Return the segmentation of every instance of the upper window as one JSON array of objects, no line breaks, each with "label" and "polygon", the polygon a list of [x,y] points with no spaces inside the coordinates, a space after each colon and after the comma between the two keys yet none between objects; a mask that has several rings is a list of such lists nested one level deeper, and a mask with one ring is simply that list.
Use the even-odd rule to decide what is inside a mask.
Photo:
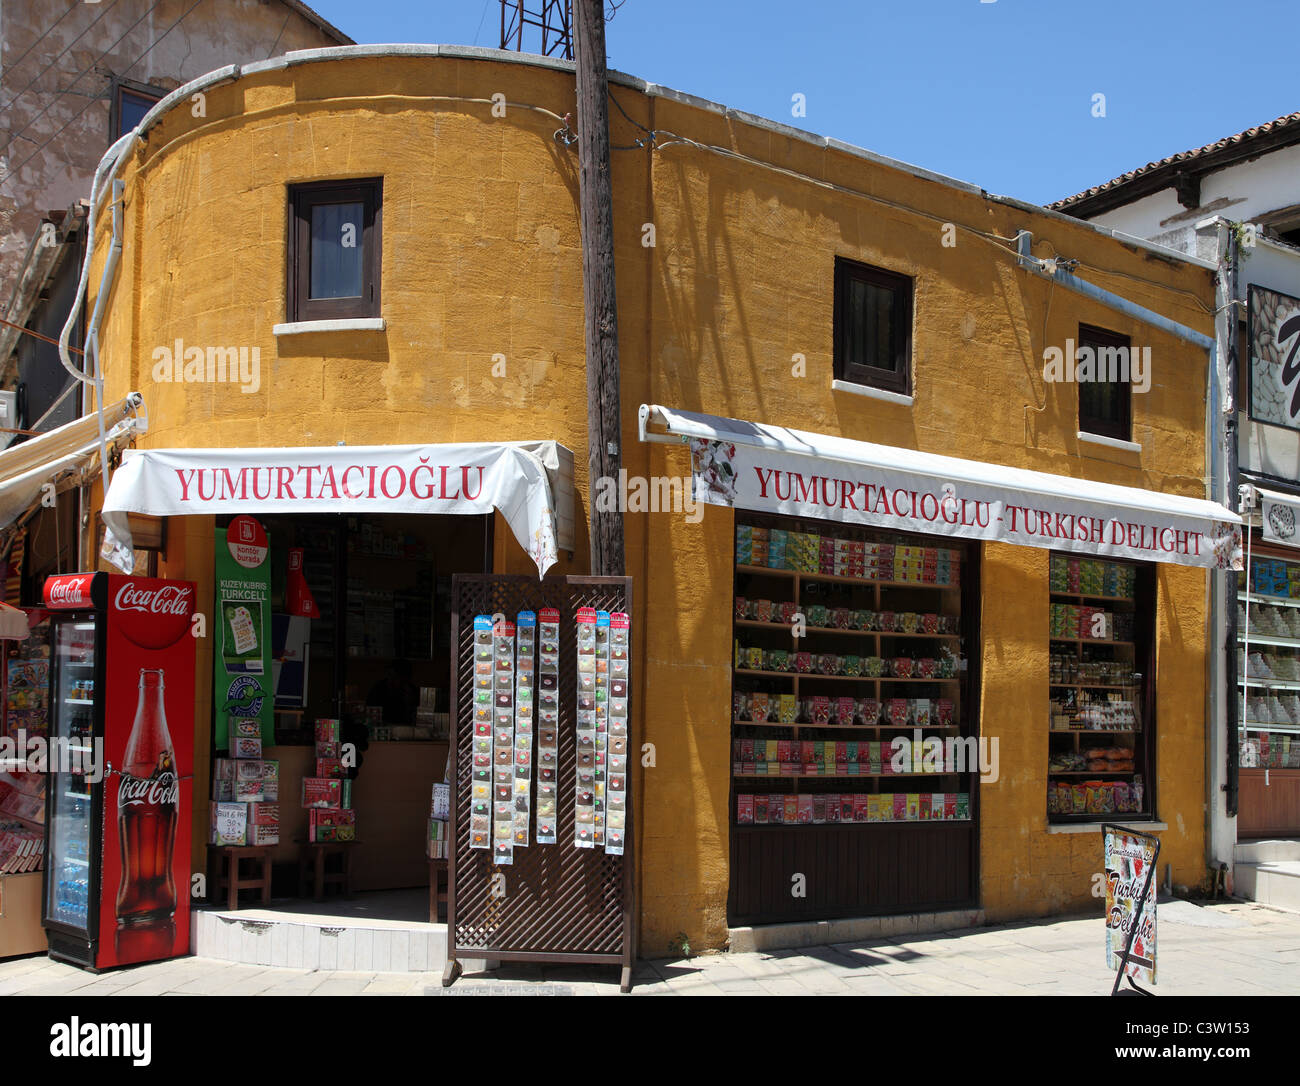
[{"label": "upper window", "polygon": [[374,317],[380,316],[380,274],[382,179],[292,185],[290,192],[290,227],[287,295],[289,322]]},{"label": "upper window", "polygon": [[911,335],[913,283],[909,277],[838,257],[835,264],[834,375],[837,379],[908,395],[911,387]]},{"label": "upper window", "polygon": [[1076,373],[1085,366],[1088,356],[1084,351],[1090,348],[1093,362],[1090,380],[1078,377],[1079,407],[1079,430],[1124,441],[1131,440],[1130,338],[1093,326],[1081,325],[1079,331],[1079,352]]},{"label": "upper window", "polygon": [[165,96],[166,92],[143,84],[118,81],[115,85],[115,92],[112,103],[112,139],[115,140],[135,128],[149,111]]}]

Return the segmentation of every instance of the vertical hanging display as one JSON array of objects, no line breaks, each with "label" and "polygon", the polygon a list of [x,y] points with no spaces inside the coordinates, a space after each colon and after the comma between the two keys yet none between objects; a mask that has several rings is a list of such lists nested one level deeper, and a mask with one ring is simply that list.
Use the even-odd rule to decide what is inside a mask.
[{"label": "vertical hanging display", "polygon": [[596,625],[596,726],[595,749],[595,817],[593,837],[595,846],[603,846],[605,841],[607,716],[609,684],[609,632],[610,614],[598,609]]},{"label": "vertical hanging display", "polygon": [[513,843],[515,847],[527,846],[530,838],[532,754],[535,735],[534,726],[534,702],[536,613],[522,610],[517,616],[516,698],[514,736],[514,776]]},{"label": "vertical hanging display", "polygon": [[628,743],[628,696],[630,672],[630,619],[627,613],[617,612],[609,616],[609,666],[607,764],[605,796],[605,850],[607,854],[623,855],[626,813]]},{"label": "vertical hanging display", "polygon": [[536,744],[538,771],[536,808],[536,844],[541,845],[556,844],[556,838],[559,749],[558,743],[559,713],[559,610],[545,607],[538,612],[539,627],[536,693]]},{"label": "vertical hanging display", "polygon": [[493,863],[513,864],[514,816],[514,738],[514,672],[515,624],[502,620],[493,629],[494,652],[493,759]]},{"label": "vertical hanging display", "polygon": [[494,691],[493,684],[494,645],[491,616],[479,615],[474,618],[474,680],[472,774],[469,842],[472,849],[487,849],[491,848],[492,774],[493,736],[492,732]]},{"label": "vertical hanging display", "polygon": [[592,608],[579,608],[576,616],[577,658],[577,688],[574,846],[578,848],[594,848],[595,811],[596,681],[596,610]]}]

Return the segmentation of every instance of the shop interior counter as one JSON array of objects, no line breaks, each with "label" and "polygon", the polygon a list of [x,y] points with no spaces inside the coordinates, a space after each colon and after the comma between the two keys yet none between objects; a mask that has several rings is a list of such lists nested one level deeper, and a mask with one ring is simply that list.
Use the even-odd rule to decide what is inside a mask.
[{"label": "shop interior counter", "polygon": [[[354,891],[406,888],[427,885],[429,875],[426,851],[432,784],[444,780],[449,749],[448,741],[371,741],[363,754],[363,761],[353,787],[353,806],[356,811],[358,847],[352,857],[352,887]],[[268,748],[264,756],[280,762],[280,844],[272,851],[273,864],[297,864],[298,840],[307,838],[307,813],[301,806],[301,780],[314,772],[315,749],[307,746],[277,746]]]}]

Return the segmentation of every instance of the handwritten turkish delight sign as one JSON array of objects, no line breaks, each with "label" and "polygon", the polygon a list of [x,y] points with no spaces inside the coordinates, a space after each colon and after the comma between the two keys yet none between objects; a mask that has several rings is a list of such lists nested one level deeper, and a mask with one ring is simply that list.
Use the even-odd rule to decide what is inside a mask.
[{"label": "handwritten turkish delight sign", "polygon": [[[1104,859],[1106,883],[1106,959],[1109,970],[1118,971],[1131,931],[1133,936],[1124,970],[1126,975],[1153,985],[1156,981],[1156,882],[1154,869],[1159,849],[1158,840],[1148,836],[1124,831],[1118,827],[1106,826],[1104,830]],[[1139,914],[1138,901],[1143,903]]]}]

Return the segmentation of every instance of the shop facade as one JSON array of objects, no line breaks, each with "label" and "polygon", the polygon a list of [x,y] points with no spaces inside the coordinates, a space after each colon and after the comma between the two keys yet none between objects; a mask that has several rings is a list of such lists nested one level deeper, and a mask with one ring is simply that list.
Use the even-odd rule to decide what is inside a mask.
[{"label": "shop facade", "polygon": [[[613,137],[614,157],[628,575],[633,579],[631,720],[637,909],[642,955],[727,946],[732,928],[900,912],[1004,919],[1092,908],[1102,817],[1126,816],[1159,832],[1175,885],[1204,881],[1207,567],[1233,559],[1234,519],[1205,508],[1204,351],[1134,317],[1026,274],[1007,239],[1030,230],[1035,254],[1066,253],[1140,306],[1205,333],[1214,292],[1211,270],[969,186],[653,85],[618,77]],[[407,447],[438,464],[439,446],[550,443],[571,453],[572,509],[567,528],[558,522],[550,576],[586,573],[586,518],[599,493],[588,472],[576,162],[561,135],[574,87],[565,63],[444,47],[357,47],[217,72],[162,105],[120,170],[130,210],[102,339],[108,397],[139,389],[152,421],[114,483],[154,460],[160,485],[96,497],[108,523],[125,511],[165,521],[158,574],[196,582],[200,608],[213,613],[215,533],[228,515],[310,518],[295,453],[325,456]],[[730,446],[738,425],[781,428],[806,475],[876,472],[919,504],[903,518],[836,502],[751,506],[692,501],[691,439]],[[1043,371],[1046,351],[1068,349],[1097,329],[1153,350],[1149,389],[1125,389],[1123,416]],[[186,470],[209,471],[272,456],[298,487],[279,509],[259,494],[222,507],[179,510]],[[883,745],[918,728],[985,748],[986,770],[926,769],[887,780]],[[542,565],[502,504],[488,505],[490,552],[467,571],[536,575]],[[214,716],[211,648],[197,646],[195,803],[208,801]],[[360,244],[334,267],[314,266],[301,238],[349,224]],[[429,515],[437,502],[418,498],[356,515]],[[1025,511],[1007,532],[985,531],[991,502]],[[808,648],[784,622],[793,603],[808,620]],[[1076,722],[1106,722],[1113,736],[1066,734]],[[201,870],[207,819],[196,817],[192,853]],[[673,425],[689,414],[713,420],[711,434]],[[203,93],[205,117],[184,105]]]}]

